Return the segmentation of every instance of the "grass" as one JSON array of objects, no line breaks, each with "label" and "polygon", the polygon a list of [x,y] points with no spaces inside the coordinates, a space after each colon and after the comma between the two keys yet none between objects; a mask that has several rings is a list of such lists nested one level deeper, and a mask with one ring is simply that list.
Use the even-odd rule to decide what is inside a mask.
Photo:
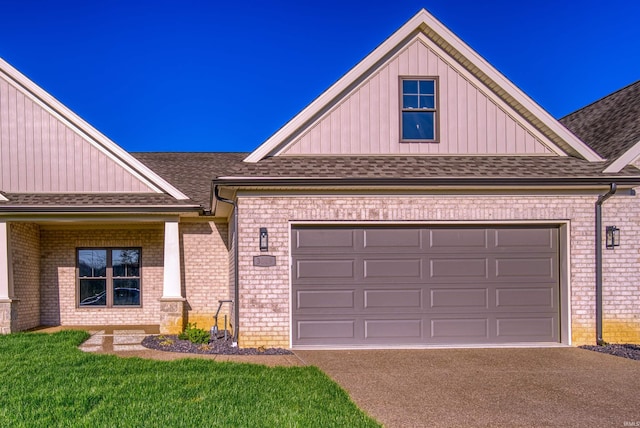
[{"label": "grass", "polygon": [[187,359],[167,362],[84,353],[76,348],[89,336],[85,331],[63,331],[55,334],[23,333],[0,336],[0,426],[24,427],[180,427],[228,426],[233,427],[373,427],[379,425],[356,407],[341,388],[315,367],[282,367],[270,368],[258,365],[213,362],[205,360]]}]

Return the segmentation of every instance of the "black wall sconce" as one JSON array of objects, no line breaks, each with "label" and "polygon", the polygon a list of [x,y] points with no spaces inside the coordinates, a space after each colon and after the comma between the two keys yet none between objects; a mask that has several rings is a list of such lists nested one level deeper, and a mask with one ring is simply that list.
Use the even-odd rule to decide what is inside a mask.
[{"label": "black wall sconce", "polygon": [[612,249],[620,245],[620,229],[615,226],[606,226],[606,249]]},{"label": "black wall sconce", "polygon": [[268,235],[267,228],[260,227],[259,240],[259,245],[260,251],[268,251]]}]

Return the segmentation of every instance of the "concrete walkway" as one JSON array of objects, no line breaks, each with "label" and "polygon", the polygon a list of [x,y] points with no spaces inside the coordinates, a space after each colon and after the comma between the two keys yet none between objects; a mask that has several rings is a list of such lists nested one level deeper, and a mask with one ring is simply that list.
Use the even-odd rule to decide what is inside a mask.
[{"label": "concrete walkway", "polygon": [[506,427],[575,426],[604,427],[640,426],[640,362],[576,348],[516,349],[461,349],[346,351],[295,351],[305,363],[319,367],[345,389],[358,406],[387,427]]}]

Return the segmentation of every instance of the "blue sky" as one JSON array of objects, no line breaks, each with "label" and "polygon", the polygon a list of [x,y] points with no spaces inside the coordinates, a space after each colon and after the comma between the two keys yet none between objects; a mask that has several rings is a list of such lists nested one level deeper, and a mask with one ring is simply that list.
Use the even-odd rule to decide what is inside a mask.
[{"label": "blue sky", "polygon": [[248,151],[253,150],[415,14],[424,7],[555,117],[560,117],[640,79],[640,2],[634,0],[582,1],[541,0],[537,2],[456,0],[370,0],[282,1],[152,0],[146,1],[124,0],[97,1],[59,0],[1,0],[0,56],[118,144],[130,151]]}]

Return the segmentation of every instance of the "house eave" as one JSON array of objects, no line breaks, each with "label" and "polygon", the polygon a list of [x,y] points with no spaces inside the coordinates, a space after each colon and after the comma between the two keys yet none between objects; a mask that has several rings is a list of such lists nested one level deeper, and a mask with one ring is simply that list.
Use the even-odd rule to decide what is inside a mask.
[{"label": "house eave", "polygon": [[128,214],[135,213],[180,213],[199,212],[203,209],[198,205],[156,205],[134,206],[125,206],[121,205],[115,206],[69,206],[15,205],[8,206],[0,206],[0,216],[6,213],[16,214],[17,213],[22,213],[26,214],[33,213],[69,214],[74,213],[94,213],[98,214],[105,213],[124,213]]},{"label": "house eave", "polygon": [[[335,197],[346,196],[357,196],[388,197],[418,195],[509,195],[516,196],[539,195],[596,195],[606,191],[613,182],[619,187],[618,195],[635,196],[634,187],[640,186],[640,176],[626,177],[575,177],[559,179],[555,178],[490,178],[486,179],[472,178],[443,178],[429,179],[419,178],[407,179],[353,178],[349,179],[339,178],[253,178],[230,177],[215,180],[211,183],[231,195],[229,199],[236,200],[240,197],[255,196]],[[212,204],[213,208],[211,216],[217,219],[228,219],[233,210],[230,204],[213,199]]]},{"label": "house eave", "polygon": [[222,177],[214,181],[214,185],[232,188],[256,187],[260,188],[275,187],[315,188],[319,187],[338,188],[351,187],[374,188],[402,188],[442,186],[448,186],[472,188],[497,187],[589,187],[605,187],[614,182],[621,186],[631,187],[640,186],[640,176],[603,176],[601,177],[479,177],[405,178],[350,178],[330,177],[326,178],[274,177],[257,178],[253,177]]}]

